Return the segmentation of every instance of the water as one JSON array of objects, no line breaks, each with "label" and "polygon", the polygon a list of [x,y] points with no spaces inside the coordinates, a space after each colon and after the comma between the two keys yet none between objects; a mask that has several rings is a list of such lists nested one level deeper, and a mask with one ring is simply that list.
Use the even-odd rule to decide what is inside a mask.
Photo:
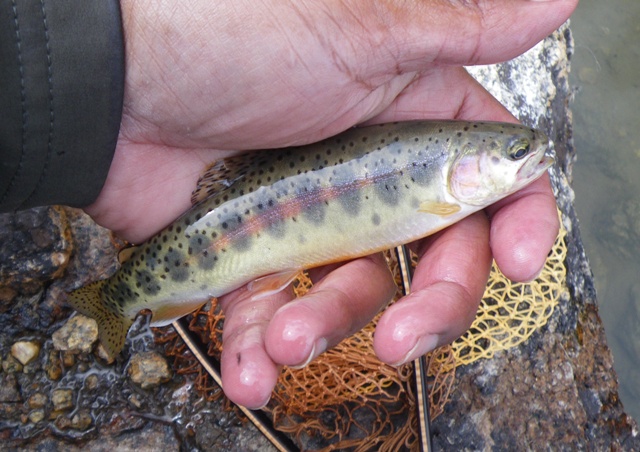
[{"label": "water", "polygon": [[572,67],[571,81],[576,90],[573,106],[575,142],[578,158],[573,174],[573,183],[576,193],[575,204],[586,249],[593,268],[601,315],[620,382],[620,395],[627,412],[640,421],[640,343],[640,1],[636,0],[582,0],[571,22],[575,43],[575,52]]}]

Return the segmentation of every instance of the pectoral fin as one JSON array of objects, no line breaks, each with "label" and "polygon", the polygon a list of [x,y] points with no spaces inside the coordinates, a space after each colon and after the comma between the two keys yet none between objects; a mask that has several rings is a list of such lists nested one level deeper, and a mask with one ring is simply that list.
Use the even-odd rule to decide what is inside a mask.
[{"label": "pectoral fin", "polygon": [[300,272],[300,270],[296,269],[294,270],[288,270],[261,277],[249,283],[247,287],[249,291],[254,293],[251,300],[257,300],[277,293],[285,289],[288,285],[292,283]]},{"label": "pectoral fin", "polygon": [[454,203],[441,202],[435,201],[425,201],[420,204],[418,211],[435,215],[442,216],[448,216],[456,213],[461,210],[461,205]]}]

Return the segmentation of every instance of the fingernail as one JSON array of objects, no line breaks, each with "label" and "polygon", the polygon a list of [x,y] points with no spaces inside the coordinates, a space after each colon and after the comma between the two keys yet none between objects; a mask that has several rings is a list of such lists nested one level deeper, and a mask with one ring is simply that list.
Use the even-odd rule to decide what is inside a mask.
[{"label": "fingernail", "polygon": [[395,366],[399,366],[415,359],[435,349],[438,345],[439,341],[439,337],[436,335],[425,335],[418,338],[414,347],[410,349],[408,353],[399,361],[391,365]]},{"label": "fingernail", "polygon": [[305,367],[314,359],[326,350],[328,344],[326,338],[319,338],[313,345],[311,350],[306,360],[302,363],[298,365],[294,365],[288,366],[292,369],[300,369]]}]

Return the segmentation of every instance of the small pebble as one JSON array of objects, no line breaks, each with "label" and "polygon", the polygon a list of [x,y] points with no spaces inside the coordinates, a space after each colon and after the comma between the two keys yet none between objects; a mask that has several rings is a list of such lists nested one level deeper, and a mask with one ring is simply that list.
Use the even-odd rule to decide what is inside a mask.
[{"label": "small pebble", "polygon": [[30,396],[28,400],[28,404],[31,409],[37,409],[42,408],[47,404],[48,400],[47,396],[45,394],[39,393],[35,393]]},{"label": "small pebble", "polygon": [[8,355],[6,359],[2,363],[2,368],[5,373],[12,373],[21,372],[23,369],[23,365],[16,359],[12,355]]},{"label": "small pebble", "polygon": [[43,420],[45,416],[45,413],[43,409],[38,409],[30,412],[28,416],[29,421],[33,423],[37,423]]},{"label": "small pebble", "polygon": [[128,372],[132,382],[144,389],[152,388],[171,379],[172,374],[164,357],[158,353],[154,352],[144,352],[133,356],[129,364]]},{"label": "small pebble", "polygon": [[74,366],[76,361],[75,354],[69,351],[65,351],[62,355],[62,363],[65,368],[69,368]]},{"label": "small pebble", "polygon": [[56,350],[89,353],[98,338],[98,329],[96,321],[83,315],[77,315],[67,321],[63,327],[53,333],[53,345]]},{"label": "small pebble", "polygon": [[111,356],[106,350],[102,344],[100,342],[96,348],[95,354],[103,361],[107,364],[111,364],[115,361],[115,357]]},{"label": "small pebble", "polygon": [[71,422],[71,427],[77,430],[83,431],[88,429],[92,424],[93,420],[90,413],[87,410],[81,409],[72,417]]},{"label": "small pebble", "polygon": [[27,341],[19,341],[14,343],[11,347],[11,355],[25,366],[38,357],[38,355],[40,352],[40,346],[37,342]]},{"label": "small pebble", "polygon": [[71,428],[71,420],[67,417],[62,415],[58,415],[55,419],[55,424],[57,428],[61,430],[65,430]]},{"label": "small pebble", "polygon": [[135,407],[139,409],[142,407],[142,402],[138,396],[138,395],[134,393],[129,396],[129,402]]},{"label": "small pebble", "polygon": [[60,379],[62,375],[62,368],[60,359],[59,352],[52,350],[49,354],[49,358],[45,367],[45,370],[49,379],[56,381]]},{"label": "small pebble", "polygon": [[16,374],[11,373],[4,375],[0,383],[0,403],[13,403],[22,401],[22,400],[15,375]]},{"label": "small pebble", "polygon": [[73,391],[69,389],[57,389],[52,392],[51,400],[56,411],[60,411],[69,409],[73,407]]},{"label": "small pebble", "polygon": [[98,375],[92,374],[85,379],[85,388],[92,390],[98,387],[99,381]]}]

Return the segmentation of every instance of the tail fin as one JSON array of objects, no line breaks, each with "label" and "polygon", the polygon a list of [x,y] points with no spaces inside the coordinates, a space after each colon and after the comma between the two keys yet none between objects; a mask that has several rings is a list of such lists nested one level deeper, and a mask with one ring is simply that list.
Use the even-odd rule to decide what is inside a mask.
[{"label": "tail fin", "polygon": [[111,309],[104,302],[101,295],[106,280],[102,280],[88,285],[72,292],[68,298],[68,302],[79,312],[94,319],[98,324],[100,342],[111,357],[117,356],[124,346],[126,335],[133,321],[123,316],[118,312]]}]

